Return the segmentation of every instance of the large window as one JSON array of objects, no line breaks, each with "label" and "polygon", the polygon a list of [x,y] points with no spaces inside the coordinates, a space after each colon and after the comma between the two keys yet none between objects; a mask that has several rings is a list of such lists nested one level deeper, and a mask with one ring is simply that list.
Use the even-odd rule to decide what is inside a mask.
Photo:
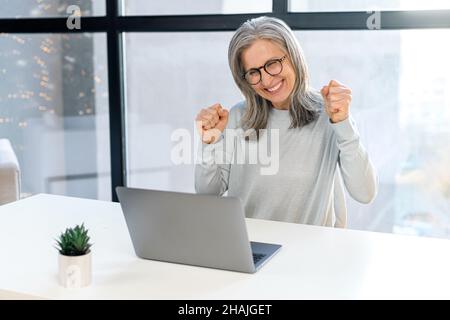
[{"label": "large window", "polygon": [[104,34],[81,33],[77,34],[0,34],[0,136],[11,141],[16,152],[21,167],[22,185],[22,196],[41,192],[101,199],[111,199],[109,155],[108,96],[106,57],[106,38]]},{"label": "large window", "polygon": [[[380,180],[378,197],[372,205],[360,205],[347,195],[349,210],[349,227],[357,229],[446,237],[450,237],[450,172],[444,165],[450,161],[450,100],[448,94],[450,90],[450,63],[446,57],[450,55],[450,45],[441,43],[441,39],[450,37],[450,30],[407,30],[378,32],[366,31],[295,31],[304,50],[309,65],[313,87],[320,88],[331,79],[339,79],[353,89],[352,113],[358,124],[362,139],[375,165]],[[127,34],[126,40],[127,56],[126,62],[127,78],[128,182],[131,186],[166,190],[194,192],[193,164],[174,164],[171,158],[171,150],[178,141],[171,140],[172,133],[181,128],[187,130],[194,139],[196,132],[193,121],[200,108],[219,102],[228,109],[243,98],[231,78],[227,62],[227,47],[231,33],[198,33],[142,34]]]}]

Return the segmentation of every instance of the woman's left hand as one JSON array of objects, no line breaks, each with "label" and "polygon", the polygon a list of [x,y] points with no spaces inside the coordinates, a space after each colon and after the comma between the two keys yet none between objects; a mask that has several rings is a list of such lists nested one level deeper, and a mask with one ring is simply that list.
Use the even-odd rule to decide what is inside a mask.
[{"label": "woman's left hand", "polygon": [[350,105],[352,98],[351,89],[342,84],[335,80],[331,80],[328,85],[324,86],[321,90],[325,105],[325,110],[329,117],[332,123],[340,122],[348,118]]}]

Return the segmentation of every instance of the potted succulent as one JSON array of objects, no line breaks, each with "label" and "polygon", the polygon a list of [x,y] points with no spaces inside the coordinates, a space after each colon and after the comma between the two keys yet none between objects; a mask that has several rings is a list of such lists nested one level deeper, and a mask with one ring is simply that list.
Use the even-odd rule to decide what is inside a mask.
[{"label": "potted succulent", "polygon": [[59,281],[62,286],[69,288],[78,288],[88,286],[91,282],[91,246],[89,234],[83,223],[81,226],[77,225],[73,228],[67,228],[59,237],[56,241],[57,243],[56,249],[59,251],[58,263],[59,271]]}]

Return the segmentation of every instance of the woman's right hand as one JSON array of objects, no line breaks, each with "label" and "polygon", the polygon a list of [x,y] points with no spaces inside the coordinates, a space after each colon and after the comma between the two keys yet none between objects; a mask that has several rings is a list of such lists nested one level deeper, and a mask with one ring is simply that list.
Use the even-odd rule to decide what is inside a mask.
[{"label": "woman's right hand", "polygon": [[221,134],[225,129],[227,125],[228,121],[228,110],[223,108],[220,104],[217,103],[205,109],[201,109],[196,118],[196,123],[197,129],[201,137],[203,142],[209,144],[218,141]]}]

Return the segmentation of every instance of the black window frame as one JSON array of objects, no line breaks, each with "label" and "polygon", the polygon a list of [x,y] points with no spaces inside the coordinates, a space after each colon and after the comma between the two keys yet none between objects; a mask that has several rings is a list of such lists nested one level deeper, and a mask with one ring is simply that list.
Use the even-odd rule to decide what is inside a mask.
[{"label": "black window frame", "polygon": [[[109,106],[111,185],[112,200],[118,202],[115,187],[126,185],[126,156],[125,117],[125,100],[123,48],[123,32],[183,32],[234,31],[246,20],[263,15],[273,16],[282,19],[294,30],[368,30],[366,22],[371,12],[367,11],[349,12],[290,12],[288,6],[290,0],[272,0],[272,11],[255,14],[227,14],[140,16],[122,16],[120,11],[121,5],[121,0],[104,0],[106,4],[106,16],[81,17],[81,28],[69,30],[66,25],[67,17],[53,18],[22,18],[0,19],[0,33],[59,33],[96,32],[107,33],[107,43]],[[380,11],[380,29],[371,31],[441,28],[450,28],[450,10],[420,10],[402,11]]]}]

